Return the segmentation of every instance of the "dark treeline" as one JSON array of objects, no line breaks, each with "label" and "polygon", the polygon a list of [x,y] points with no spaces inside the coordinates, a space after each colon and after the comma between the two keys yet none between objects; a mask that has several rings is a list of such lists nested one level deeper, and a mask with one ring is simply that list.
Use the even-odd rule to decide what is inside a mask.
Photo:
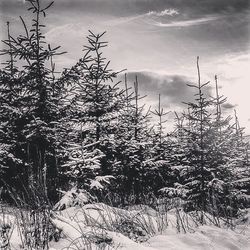
[{"label": "dark treeline", "polygon": [[[0,160],[2,196],[5,200],[16,199],[17,193],[20,200],[40,206],[58,201],[60,189],[66,190],[73,186],[84,189],[102,199],[107,196],[119,197],[120,204],[125,205],[130,202],[140,203],[149,195],[181,199],[187,210],[207,211],[218,216],[234,216],[247,204],[247,198],[250,193],[249,178],[248,144],[245,139],[236,114],[232,117],[224,116],[221,106],[227,100],[218,92],[217,77],[213,80],[216,92],[214,97],[206,97],[204,90],[209,83],[203,83],[200,76],[199,57],[197,61],[198,83],[188,86],[197,90],[194,100],[186,104],[186,110],[181,114],[176,113],[175,130],[167,135],[164,128],[165,119],[167,114],[162,107],[160,95],[158,107],[151,111],[144,107],[140,90],[139,79],[135,78],[133,86],[129,84],[125,75],[124,82],[117,82],[117,76],[122,73],[110,70],[109,61],[102,55],[107,43],[103,41],[104,34],[96,34],[89,32],[82,56],[76,64],[58,74],[53,60],[64,53],[60,47],[53,48],[47,43],[43,34],[45,13],[53,5],[44,6],[37,0],[28,0],[29,10],[33,15],[31,22],[26,22],[21,18],[24,30],[20,35],[14,36],[11,32],[11,24],[7,24],[5,45],[1,52],[7,59],[0,71]],[[158,123],[152,126],[151,116],[153,115]]]}]

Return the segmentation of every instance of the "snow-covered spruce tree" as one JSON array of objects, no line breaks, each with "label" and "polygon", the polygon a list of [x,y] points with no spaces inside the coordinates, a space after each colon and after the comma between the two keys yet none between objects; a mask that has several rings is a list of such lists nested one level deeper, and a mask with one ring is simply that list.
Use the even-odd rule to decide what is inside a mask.
[{"label": "snow-covered spruce tree", "polygon": [[[210,125],[211,119],[211,115],[209,109],[213,103],[204,95],[203,90],[209,82],[202,84],[201,81],[199,65],[199,58],[197,58],[198,85],[188,85],[191,87],[197,89],[197,93],[195,96],[195,102],[189,102],[187,106],[191,109],[185,115],[189,125],[184,128],[186,135],[187,143],[185,143],[185,150],[188,155],[188,167],[182,170],[182,174],[184,174],[184,189],[188,190],[186,192],[188,204],[194,209],[202,211],[206,211],[207,193],[206,191],[208,182],[212,180],[212,173],[210,170],[208,148],[211,143],[212,142],[208,142],[208,136],[211,131],[211,127]],[[202,213],[201,221],[203,222],[203,215]]]},{"label": "snow-covered spruce tree", "polygon": [[[149,119],[150,111],[145,111],[145,106],[140,104],[140,100],[144,97],[139,94],[139,85],[137,76],[134,83],[134,92],[130,93],[130,88],[128,88],[126,74],[125,76],[125,97],[126,103],[118,118],[117,131],[115,135],[116,148],[115,152],[116,158],[116,163],[114,167],[115,175],[117,178],[117,190],[122,196],[122,202],[125,203],[130,199],[135,199],[130,202],[140,202],[144,195],[151,191],[155,183],[149,174],[153,171],[153,168],[149,170],[149,162],[146,161],[151,159],[150,151],[151,145],[149,135],[150,128],[149,123]],[[158,175],[154,171],[154,176]]]},{"label": "snow-covered spruce tree", "polygon": [[165,116],[170,112],[165,112],[161,105],[162,105],[161,100],[161,95],[159,94],[158,108],[153,111],[150,112],[157,117],[157,123],[153,131],[154,137],[154,142],[156,149],[156,153],[159,157],[159,159],[162,159],[162,155],[164,151],[165,147],[166,141],[167,136],[164,131],[164,123],[166,123]]},{"label": "snow-covered spruce tree", "polygon": [[14,155],[17,145],[16,143],[17,135],[16,131],[17,121],[19,117],[22,112],[21,102],[23,97],[25,96],[21,95],[22,76],[22,72],[19,71],[15,65],[15,61],[13,53],[13,50],[9,41],[11,36],[10,31],[10,25],[7,21],[7,38],[2,42],[5,44],[5,48],[1,50],[1,55],[7,56],[7,59],[5,63],[1,63],[5,66],[0,71],[0,149],[0,165],[2,177],[8,185],[11,184],[17,185],[18,181],[17,179],[17,175],[22,175],[24,169],[22,169],[22,162],[19,156]]},{"label": "snow-covered spruce tree", "polygon": [[[207,199],[207,186],[209,181],[213,178],[210,170],[208,148],[211,142],[208,142],[208,136],[211,132],[211,115],[209,111],[212,105],[212,101],[205,96],[204,97],[203,89],[209,83],[202,84],[201,82],[199,66],[199,58],[197,58],[198,81],[198,85],[188,85],[191,87],[197,89],[197,93],[195,96],[195,102],[188,102],[188,112],[183,114],[184,118],[177,117],[178,124],[177,125],[177,138],[179,145],[175,154],[183,156],[176,159],[180,163],[177,162],[176,170],[178,175],[176,184],[172,187],[162,189],[168,196],[179,196],[187,201],[187,206],[192,210],[206,211]],[[182,123],[185,118],[186,124]],[[203,214],[201,220],[203,223]]]},{"label": "snow-covered spruce tree", "polygon": [[232,174],[230,177],[230,183],[229,187],[232,199],[229,201],[232,208],[237,211],[238,208],[242,208],[250,205],[249,199],[250,191],[249,179],[250,181],[250,173],[249,166],[250,168],[249,157],[249,143],[246,139],[244,133],[244,129],[240,125],[239,120],[235,110],[235,121],[232,127],[233,131],[231,138],[231,146],[230,157],[228,160],[228,167]]},{"label": "snow-covered spruce tree", "polygon": [[174,131],[169,134],[166,144],[167,148],[164,152],[164,158],[166,163],[164,177],[165,178],[164,183],[164,187],[159,190],[160,194],[169,198],[181,197],[185,197],[185,189],[183,185],[183,180],[181,173],[183,171],[185,171],[189,163],[187,155],[187,149],[186,151],[187,146],[186,135],[184,130],[185,122],[185,118],[183,114],[180,116],[175,111],[175,127]]},{"label": "snow-covered spruce tree", "polygon": [[154,191],[155,192],[159,191],[159,189],[167,185],[168,186],[172,184],[175,179],[175,171],[171,168],[174,164],[174,159],[176,144],[173,138],[173,133],[166,133],[166,129],[164,125],[167,121],[165,117],[169,112],[165,112],[162,106],[161,100],[161,96],[159,93],[159,97],[158,106],[156,110],[150,112],[157,118],[156,124],[153,128],[150,134],[151,145],[150,150],[150,155],[151,159],[147,161],[148,167],[151,173],[151,178],[152,183],[151,184]]},{"label": "snow-covered spruce tree", "polygon": [[12,35],[4,42],[11,47],[11,54],[14,58],[19,60],[19,64],[23,66],[22,75],[21,95],[25,97],[18,101],[18,106],[22,109],[16,122],[16,134],[17,132],[16,144],[18,148],[15,149],[14,155],[22,160],[23,167],[25,168],[26,179],[20,178],[22,185],[31,190],[36,190],[46,201],[48,196],[53,199],[56,199],[57,174],[57,152],[58,142],[57,131],[63,126],[58,123],[61,114],[60,109],[60,95],[61,87],[55,79],[53,62],[52,57],[62,54],[57,51],[59,47],[53,48],[47,45],[43,33],[44,24],[42,24],[42,18],[46,17],[46,10],[52,6],[53,2],[46,6],[42,6],[40,0],[27,0],[29,6],[28,11],[32,12],[34,17],[31,22],[31,28],[29,28],[25,21],[21,18],[24,29],[24,35],[18,35],[16,39]]},{"label": "snow-covered spruce tree", "polygon": [[207,136],[209,145],[208,149],[209,158],[210,170],[213,174],[213,178],[208,184],[208,201],[207,210],[211,213],[216,217],[221,216],[227,217],[232,215],[228,214],[230,207],[232,199],[234,199],[233,190],[229,187],[231,187],[231,179],[233,174],[229,166],[229,162],[235,157],[231,154],[234,150],[234,138],[234,134],[233,127],[230,123],[232,117],[228,116],[225,119],[223,116],[222,109],[222,105],[226,102],[227,98],[219,94],[219,90],[217,80],[217,76],[215,76],[215,89],[216,93],[214,98],[212,98],[214,108],[215,112],[211,110],[211,129]]},{"label": "snow-covered spruce tree", "polygon": [[174,198],[181,198],[178,200],[185,204],[186,203],[188,187],[185,186],[188,174],[188,170],[190,169],[191,155],[192,155],[191,151],[192,145],[190,142],[190,131],[192,131],[191,121],[187,119],[190,115],[190,108],[188,108],[187,113],[185,111],[181,114],[175,113],[175,127],[174,131],[170,134],[169,138],[170,146],[167,159],[169,164],[168,171],[169,178],[166,179],[165,184],[166,186],[159,190],[162,195],[170,199]]},{"label": "snow-covered spruce tree", "polygon": [[[116,125],[118,112],[123,106],[123,91],[118,88],[119,82],[113,83],[119,72],[112,71],[109,67],[110,62],[105,59],[102,50],[107,46],[107,42],[101,41],[105,33],[99,34],[95,34],[90,31],[87,37],[88,43],[84,48],[84,55],[73,67],[64,71],[61,81],[65,82],[68,86],[69,92],[70,113],[69,114],[73,129],[72,134],[74,138],[71,140],[74,145],[69,145],[70,150],[73,154],[77,148],[79,156],[74,157],[70,157],[69,161],[66,165],[65,173],[64,174],[75,178],[79,186],[86,188],[86,185],[102,187],[95,181],[98,179],[107,181],[107,174],[109,178],[113,170],[115,143],[114,138],[114,134],[116,130]],[[95,177],[94,183],[89,181]]]},{"label": "snow-covered spruce tree", "polygon": [[239,125],[238,118],[235,119],[235,124],[231,125],[231,117],[229,116],[225,118],[223,116],[221,105],[226,102],[226,97],[219,95],[219,92],[217,80],[217,76],[215,76],[215,86],[216,94],[214,99],[215,111],[214,118],[211,124],[212,129],[210,135],[211,146],[210,147],[211,152],[210,161],[210,168],[214,174],[214,177],[208,185],[209,187],[209,192],[208,196],[211,206],[208,206],[208,210],[217,216],[231,217],[237,215],[239,209],[244,207],[244,190],[238,189],[236,188],[235,181],[241,179],[243,180],[242,185],[247,176],[243,174],[243,177],[241,174],[242,172],[246,174],[246,170],[248,167],[247,144],[243,138],[242,130]]},{"label": "snow-covered spruce tree", "polygon": [[178,196],[185,200],[187,209],[201,211],[201,215],[200,219],[203,224],[204,221],[203,212],[207,211],[213,214],[215,217],[220,216],[226,217],[236,215],[238,207],[235,207],[237,198],[237,191],[232,185],[232,178],[236,173],[232,171],[237,165],[235,159],[237,154],[239,155],[240,149],[236,144],[236,140],[234,128],[230,123],[230,117],[223,118],[221,110],[221,106],[227,99],[218,94],[217,77],[216,80],[216,98],[209,98],[204,95],[204,87],[209,83],[201,84],[199,64],[199,58],[197,58],[198,82],[198,86],[194,85],[189,86],[197,89],[195,101],[188,103],[188,111],[183,114],[183,118],[178,118],[178,126],[177,135],[179,147],[176,147],[178,157],[176,159],[179,164],[175,167],[177,171],[177,180],[174,186],[162,189],[168,196]]},{"label": "snow-covered spruce tree", "polygon": [[188,121],[185,131],[187,135],[187,140],[186,149],[188,153],[189,166],[187,168],[182,174],[185,179],[184,184],[186,191],[186,198],[191,209],[200,210],[201,212],[201,222],[204,222],[203,212],[208,211],[221,216],[223,205],[225,208],[227,191],[227,181],[231,173],[227,165],[227,156],[231,148],[231,142],[229,139],[232,132],[229,122],[229,118],[223,119],[220,110],[220,105],[225,102],[225,98],[218,96],[218,91],[216,98],[216,112],[215,117],[213,114],[214,100],[205,96],[203,90],[208,83],[202,84],[201,83],[199,64],[199,58],[197,58],[198,86],[190,85],[190,87],[194,87],[198,89],[196,96],[195,102],[187,103],[191,111],[185,115]]}]

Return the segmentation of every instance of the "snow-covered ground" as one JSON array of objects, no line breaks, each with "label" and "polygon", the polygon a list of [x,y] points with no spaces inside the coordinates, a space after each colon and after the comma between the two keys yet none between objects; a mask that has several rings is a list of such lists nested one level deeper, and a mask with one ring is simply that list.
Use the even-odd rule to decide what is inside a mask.
[{"label": "snow-covered ground", "polygon": [[[57,250],[61,249],[68,250],[83,250],[102,249],[111,250],[115,249],[132,250],[201,250],[245,250],[250,249],[250,215],[246,215],[244,220],[237,222],[237,226],[233,230],[225,226],[217,227],[211,223],[201,226],[197,226],[194,220],[188,215],[181,211],[176,215],[176,211],[172,210],[167,213],[160,213],[150,207],[144,206],[131,207],[129,210],[114,208],[101,203],[89,204],[82,207],[76,206],[67,208],[61,211],[54,211],[51,217],[54,224],[61,232],[61,237],[58,242],[50,241],[50,250]],[[18,225],[18,219],[13,215],[5,214],[1,221],[4,221],[11,225],[10,234],[11,249],[20,249],[21,241]]]},{"label": "snow-covered ground", "polygon": [[168,230],[162,235],[158,235],[153,237],[149,239],[148,244],[151,248],[155,249],[164,250],[204,250],[245,250],[250,249],[250,232],[249,230],[243,234],[238,233],[229,229],[223,229],[213,226],[201,226],[196,229],[194,233],[190,233],[182,234],[184,233],[177,234]]},{"label": "snow-covered ground", "polygon": [[[211,225],[196,226],[190,221],[186,232],[177,233],[177,221],[175,211],[171,211],[168,215],[161,215],[152,209],[146,208],[127,211],[127,210],[118,209],[102,204],[95,205],[87,205],[82,208],[69,208],[63,211],[55,222],[66,234],[70,238],[80,238],[82,234],[87,235],[91,235],[93,231],[103,239],[110,240],[112,248],[110,247],[106,249],[147,250],[192,250],[205,249],[209,250],[215,249],[224,250],[245,250],[250,249],[250,238],[249,217],[246,217],[245,221],[240,224],[233,230],[225,227],[221,228]],[[114,232],[114,226],[115,222],[119,221],[121,216],[126,221],[134,220],[136,226],[143,228],[141,233],[143,242],[143,236],[148,234],[151,236],[142,243],[135,242],[139,240],[132,232],[128,236],[126,229],[122,234],[122,229],[118,229]],[[161,219],[165,219],[169,222],[163,226]],[[58,249],[59,244],[54,244],[54,249]],[[125,227],[129,223],[122,225]],[[133,232],[133,227],[129,229]],[[84,225],[92,225],[88,227]],[[101,230],[102,226],[105,230]]]}]

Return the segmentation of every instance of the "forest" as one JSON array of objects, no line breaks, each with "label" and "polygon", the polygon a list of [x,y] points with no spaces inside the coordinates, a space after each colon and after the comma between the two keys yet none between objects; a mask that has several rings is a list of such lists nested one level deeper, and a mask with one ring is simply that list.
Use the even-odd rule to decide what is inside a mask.
[{"label": "forest", "polygon": [[[22,247],[12,249],[48,249],[51,240],[60,242],[62,228],[54,221],[59,220],[55,211],[95,204],[112,207],[116,212],[131,206],[144,206],[149,209],[169,211],[175,210],[177,232],[188,232],[188,227],[182,214],[193,219],[198,226],[210,223],[218,227],[225,225],[234,229],[236,220],[244,219],[250,206],[250,198],[249,143],[236,113],[231,116],[224,112],[223,105],[228,99],[220,92],[219,77],[215,76],[210,82],[203,82],[200,58],[196,59],[197,82],[186,84],[197,91],[192,101],[185,103],[186,108],[181,113],[164,109],[161,94],[157,93],[159,101],[157,107],[148,107],[140,88],[140,78],[136,77],[132,82],[128,80],[126,70],[115,71],[110,68],[110,61],[105,56],[105,49],[109,45],[105,38],[105,33],[95,33],[90,31],[84,42],[83,51],[79,51],[80,58],[75,65],[58,72],[54,61],[66,52],[60,46],[52,47],[48,44],[44,35],[47,13],[54,3],[45,6],[41,0],[27,0],[31,18],[27,21],[19,17],[24,29],[18,34],[12,34],[11,22],[6,24],[5,37],[1,51],[2,61],[0,72],[0,173],[2,216],[18,214],[20,220],[19,227]],[[85,237],[83,246],[66,247],[62,249],[112,249],[111,239],[97,233],[94,239]],[[144,238],[144,231],[138,233],[134,222],[128,221],[123,215],[124,223],[118,223],[113,231],[124,232],[130,229],[134,237]],[[11,249],[10,232],[1,218],[1,249]],[[173,131],[168,131],[165,126],[170,111],[175,117]],[[213,96],[208,95],[206,91],[207,86],[212,86],[215,91]],[[32,237],[27,233],[33,228]],[[83,239],[83,232],[78,238]],[[99,245],[95,248],[90,244]]]}]

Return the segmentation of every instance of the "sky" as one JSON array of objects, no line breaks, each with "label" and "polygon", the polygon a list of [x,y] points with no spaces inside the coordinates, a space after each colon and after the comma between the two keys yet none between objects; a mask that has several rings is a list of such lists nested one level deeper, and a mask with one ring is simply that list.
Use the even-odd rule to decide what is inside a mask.
[{"label": "sky", "polygon": [[[127,69],[128,79],[132,84],[136,74],[140,84],[141,94],[148,94],[144,101],[149,105],[156,108],[159,92],[162,97],[162,104],[167,110],[181,112],[186,106],[182,103],[193,99],[194,89],[187,87],[186,83],[197,83],[196,57],[199,56],[202,82],[212,81],[206,92],[210,95],[214,95],[214,75],[217,75],[221,94],[227,96],[227,103],[222,106],[226,114],[233,114],[233,110],[236,109],[242,126],[246,127],[246,133],[250,135],[250,77],[249,73],[250,65],[250,0],[56,0],[44,21],[46,25],[45,32],[46,40],[54,46],[61,45],[63,50],[68,52],[56,60],[58,69],[72,66],[83,54],[82,49],[86,42],[86,38],[89,29],[96,33],[107,31],[104,38],[109,42],[109,46],[105,49],[104,54],[111,63],[112,69],[117,70]],[[5,39],[6,21],[10,21],[12,35],[22,32],[19,16],[23,16],[29,24],[29,15],[26,10],[28,5],[25,0],[0,0],[0,33],[1,39]],[[173,111],[169,116],[169,127],[173,118]],[[49,0],[41,0],[45,7]]]}]

